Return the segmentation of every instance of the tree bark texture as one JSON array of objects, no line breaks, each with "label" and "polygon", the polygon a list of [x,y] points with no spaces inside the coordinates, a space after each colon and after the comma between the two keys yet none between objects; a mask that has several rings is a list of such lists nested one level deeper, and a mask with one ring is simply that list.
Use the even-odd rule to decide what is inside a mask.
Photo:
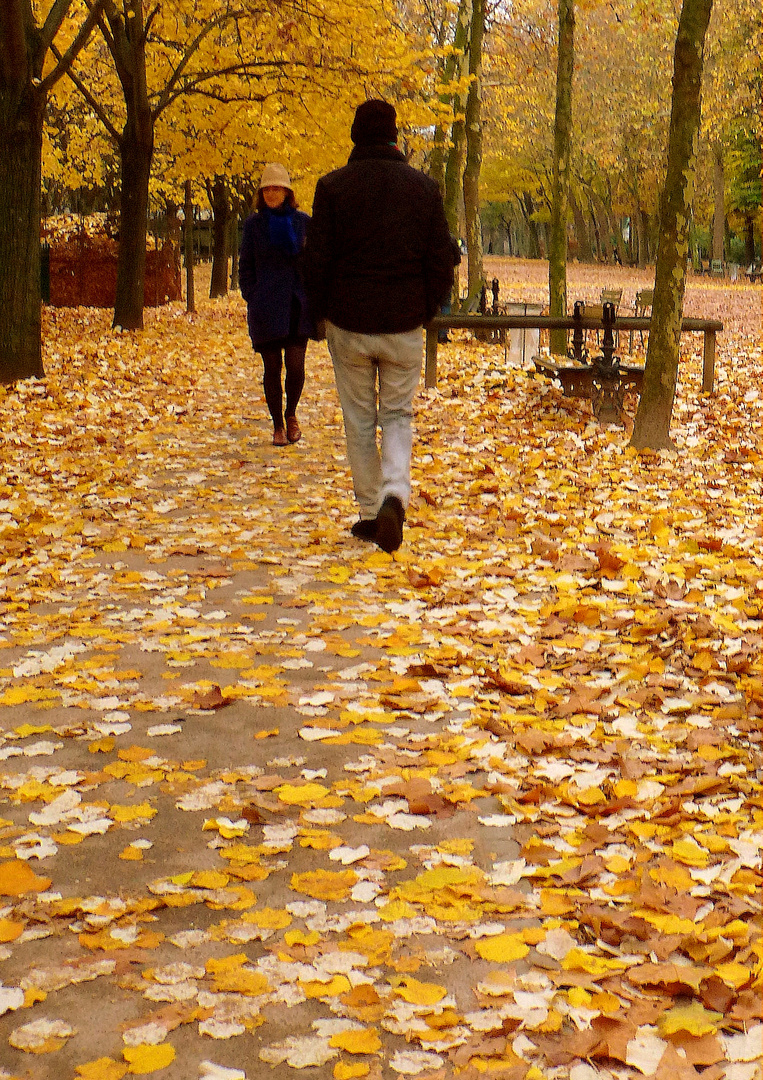
[{"label": "tree bark texture", "polygon": [[116,293],[113,326],[131,330],[143,328],[143,319],[149,182],[153,151],[153,121],[147,108],[142,123],[134,126],[128,113],[128,121],[119,147],[121,163],[121,208]]},{"label": "tree bark texture", "polygon": [[534,219],[535,207],[531,196],[529,192],[524,192],[522,206],[527,224],[529,241],[531,252],[530,258],[542,258],[541,244],[538,226],[538,222]]},{"label": "tree bark texture", "polygon": [[643,209],[639,209],[638,214],[638,229],[639,243],[638,262],[639,268],[645,268],[650,260],[650,224],[649,215]]},{"label": "tree bark texture", "polygon": [[578,248],[578,257],[580,262],[587,263],[593,263],[593,251],[591,245],[585,216],[577,199],[571,195],[570,200],[571,209],[572,209]]},{"label": "tree bark texture", "polygon": [[712,150],[713,164],[714,207],[712,237],[712,260],[724,261],[724,254],[725,213],[723,153],[721,144],[715,143]]},{"label": "tree bark texture", "polygon": [[755,217],[749,214],[745,217],[744,224],[745,256],[745,264],[750,267],[755,261]]},{"label": "tree bark texture", "polygon": [[213,215],[213,254],[210,285],[210,298],[226,296],[228,291],[228,259],[230,216],[230,204],[227,186],[223,177],[216,176],[211,188],[211,200]]},{"label": "tree bark texture", "polygon": [[193,213],[192,184],[191,180],[186,180],[184,187],[184,252],[186,272],[186,310],[188,314],[195,313],[194,255],[193,248]]},{"label": "tree bark texture", "polygon": [[[443,72],[443,81],[446,86],[454,80],[458,72],[467,46],[471,7],[471,0],[460,0],[453,42],[453,50],[447,57]],[[436,125],[429,163],[429,174],[439,184],[444,197],[445,193],[445,174],[447,155],[448,127],[445,123]],[[457,102],[453,93],[446,90],[440,97],[441,103],[455,108]]]},{"label": "tree bark texture", "polygon": [[[0,381],[11,382],[28,376],[43,376],[41,353],[40,221],[41,202],[41,166],[43,123],[48,91],[67,71],[90,35],[105,1],[95,0],[88,7],[88,11],[62,55],[53,47],[54,38],[69,14],[72,0],[61,0],[49,5],[43,23],[38,26],[31,0],[0,0],[0,167]],[[45,70],[51,49],[58,61]]]},{"label": "tree bark texture", "polygon": [[40,227],[41,152],[45,95],[36,90],[31,80],[40,75],[40,61],[35,62],[30,31],[33,26],[32,10],[26,0],[6,0],[0,12],[0,135],[3,151],[0,155],[0,382],[11,382],[26,377],[43,375],[41,352]]},{"label": "tree bark texture", "polygon": [[445,181],[445,197],[444,201],[446,216],[451,234],[456,237],[460,236],[459,217],[459,200],[462,193],[462,181],[466,149],[466,128],[464,119],[462,114],[453,123],[451,135],[452,144],[449,150],[446,166]]},{"label": "tree bark texture", "polygon": [[[551,315],[565,316],[567,312],[567,289],[566,272],[567,250],[567,219],[569,203],[571,136],[572,128],[572,82],[574,59],[574,0],[558,0],[558,47],[554,136],[551,222],[549,240],[549,295]],[[565,355],[567,331],[551,330],[550,335],[550,352],[555,355]]]},{"label": "tree bark texture", "polygon": [[697,137],[701,111],[701,85],[705,38],[713,0],[683,0],[675,48],[672,99],[666,178],[660,205],[660,228],[655,278],[654,300],[643,385],[630,444],[639,449],[673,448],[669,432],[678,373],[680,335],[689,248],[689,227],[693,195]]},{"label": "tree bark texture", "polygon": [[609,262],[612,254],[612,246],[611,239],[613,235],[612,222],[607,208],[599,193],[591,189],[592,212],[594,219],[596,233],[598,241],[600,256],[605,262]]},{"label": "tree bark texture", "polygon": [[[459,216],[459,202],[462,192],[462,185],[466,148],[466,128],[464,114],[464,101],[457,95],[453,98],[454,119],[451,130],[451,145],[448,152],[445,170],[445,186],[444,203],[446,217],[451,234],[456,238],[460,237]],[[459,279],[458,272],[455,276],[453,291],[454,304],[458,305],[459,295]],[[472,0],[466,0],[465,6],[467,25],[471,23]],[[461,65],[461,74],[465,73],[468,59],[465,53],[460,59]]]},{"label": "tree bark texture", "polygon": [[118,257],[116,295],[113,325],[125,329],[143,329],[143,317],[149,182],[154,146],[154,118],[148,98],[143,7],[142,0],[125,0],[126,19],[113,3],[107,4],[106,13],[111,33],[109,44],[123,92],[126,109],[126,123],[119,139],[121,169],[120,243]]},{"label": "tree bark texture", "polygon": [[231,258],[230,289],[236,292],[239,288],[239,212],[235,208],[230,215],[229,234],[229,247]]},{"label": "tree bark texture", "polygon": [[479,207],[479,189],[482,158],[481,79],[482,69],[482,44],[485,22],[485,0],[473,0],[469,47],[469,72],[472,79],[469,88],[465,113],[466,135],[466,157],[463,178],[463,190],[468,260],[468,289],[470,295],[482,286],[484,279],[482,234]]},{"label": "tree bark texture", "polygon": [[10,382],[33,376],[42,377],[40,262],[40,216],[41,156],[44,104],[44,96],[36,93],[29,85],[11,86],[0,86],[0,138],[3,148],[0,158],[0,382]]}]

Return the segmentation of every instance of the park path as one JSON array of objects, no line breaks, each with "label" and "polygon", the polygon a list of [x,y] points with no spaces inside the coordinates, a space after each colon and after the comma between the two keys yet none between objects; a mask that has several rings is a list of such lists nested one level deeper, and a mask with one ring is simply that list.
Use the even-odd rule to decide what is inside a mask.
[{"label": "park path", "polygon": [[3,552],[0,611],[0,1079],[111,1080],[139,1073],[175,1080],[233,1075],[348,1079],[356,1077],[658,1077],[754,1080],[759,1076],[761,607],[761,341],[747,325],[758,290],[739,289],[733,331],[719,340],[717,396],[699,394],[701,338],[687,350],[676,414],[677,454],[633,456],[622,430],[598,428],[586,406],[462,334],[441,351],[439,388],[418,396],[414,488],[404,546],[394,559],[350,537],[354,508],[326,346],[311,345],[299,445],[273,449],[239,299],[206,303],[190,323],[178,306],[152,313],[143,336],[111,334],[105,313],[47,312],[47,380],[0,390],[0,527]]}]

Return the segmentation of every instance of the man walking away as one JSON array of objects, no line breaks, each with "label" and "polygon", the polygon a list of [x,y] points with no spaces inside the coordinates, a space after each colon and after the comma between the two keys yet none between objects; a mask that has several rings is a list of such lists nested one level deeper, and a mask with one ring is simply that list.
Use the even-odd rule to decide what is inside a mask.
[{"label": "man walking away", "polygon": [[[326,320],[326,333],[344,419],[348,455],[360,517],[351,530],[355,537],[374,542],[388,553],[397,550],[402,543],[404,515],[411,494],[412,402],[419,380],[423,355],[423,324],[434,316],[451,291],[455,258],[438,184],[408,165],[397,147],[396,111],[390,103],[370,99],[359,106],[350,132],[354,146],[347,165],[321,178],[317,184],[304,255],[305,284],[315,320]],[[377,447],[376,428],[381,428],[381,450]]]}]

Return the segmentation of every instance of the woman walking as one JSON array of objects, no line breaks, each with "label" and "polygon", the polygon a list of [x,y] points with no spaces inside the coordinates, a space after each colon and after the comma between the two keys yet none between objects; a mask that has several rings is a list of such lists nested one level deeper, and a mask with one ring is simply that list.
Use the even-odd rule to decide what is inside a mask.
[{"label": "woman walking", "polygon": [[[311,329],[300,266],[300,254],[304,245],[308,215],[298,210],[288,172],[282,164],[266,164],[260,181],[255,211],[245,222],[239,262],[240,289],[247,304],[247,322],[254,349],[261,354],[264,367],[263,386],[268,409],[273,422],[273,445],[282,446],[297,442],[302,436],[295,412],[304,386],[306,345]],[[286,368],[285,381],[286,401],[284,410],[282,379],[282,365]]]}]

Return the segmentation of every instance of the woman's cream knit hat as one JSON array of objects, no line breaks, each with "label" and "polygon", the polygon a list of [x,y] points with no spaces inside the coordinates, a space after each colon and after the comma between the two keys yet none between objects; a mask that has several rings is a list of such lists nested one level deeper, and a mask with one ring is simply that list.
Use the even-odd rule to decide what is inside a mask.
[{"label": "woman's cream knit hat", "polygon": [[267,163],[264,169],[259,185],[260,189],[270,186],[276,186],[285,188],[289,190],[293,190],[289,175],[285,167],[278,163]]}]

